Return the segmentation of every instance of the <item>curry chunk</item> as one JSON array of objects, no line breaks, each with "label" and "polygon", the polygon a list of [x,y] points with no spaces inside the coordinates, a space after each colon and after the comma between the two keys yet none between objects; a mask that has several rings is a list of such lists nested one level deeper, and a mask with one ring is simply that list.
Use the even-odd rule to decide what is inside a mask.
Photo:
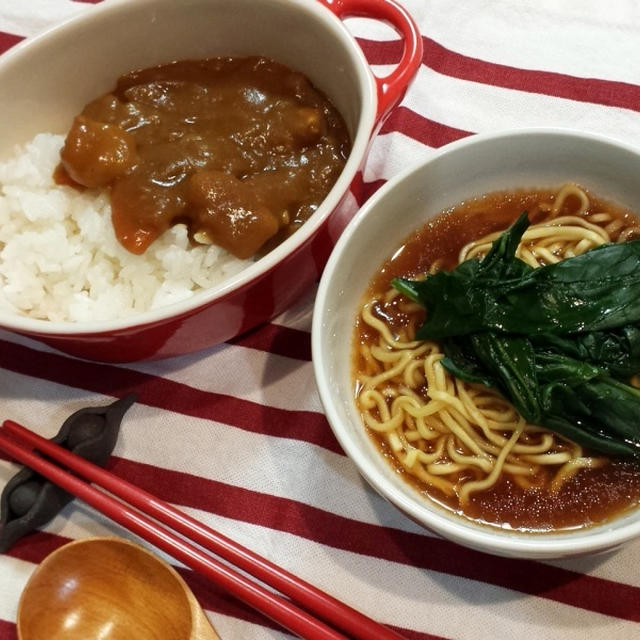
[{"label": "curry chunk", "polygon": [[108,186],[117,178],[129,172],[136,163],[136,143],[134,137],[119,126],[93,120],[80,114],[75,119],[65,141],[61,154],[62,165],[72,179],[83,186],[91,188]]},{"label": "curry chunk", "polygon": [[256,191],[239,179],[229,174],[219,171],[202,171],[192,175],[189,182],[188,197],[192,208],[190,216],[192,220],[191,231],[197,240],[214,243],[224,248],[239,258],[244,259],[251,257],[272,237],[278,232],[280,224],[277,217],[264,205]]},{"label": "curry chunk", "polygon": [[293,136],[303,144],[315,144],[326,132],[326,124],[323,118],[323,114],[318,108],[308,107],[297,107],[289,123]]}]

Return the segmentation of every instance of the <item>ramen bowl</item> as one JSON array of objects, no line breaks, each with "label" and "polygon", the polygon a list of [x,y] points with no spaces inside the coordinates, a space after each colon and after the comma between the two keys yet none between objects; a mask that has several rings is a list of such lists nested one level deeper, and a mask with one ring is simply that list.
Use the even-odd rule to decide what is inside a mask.
[{"label": "ramen bowl", "polygon": [[446,509],[411,486],[381,453],[379,446],[365,429],[354,399],[354,325],[369,284],[384,262],[397,252],[407,238],[440,212],[476,197],[498,191],[524,189],[555,188],[567,182],[577,182],[603,198],[640,213],[640,188],[636,179],[640,166],[640,151],[619,142],[583,132],[552,129],[536,129],[472,136],[444,147],[426,157],[424,162],[389,181],[368,200],[348,225],[335,247],[321,279],[314,309],[312,333],[313,365],[320,397],[333,432],[344,450],[370,485],[411,519],[443,537],[476,550],[509,557],[537,559],[559,558],[611,550],[640,534],[640,508],[633,508],[603,523],[591,526],[541,531],[516,531],[508,527],[488,525]]},{"label": "ramen bowl", "polygon": [[[0,59],[0,159],[5,160],[17,144],[24,144],[40,132],[66,134],[74,117],[88,101],[111,90],[117,78],[127,72],[177,60],[201,59],[222,56],[263,55],[303,73],[333,103],[344,119],[351,138],[351,151],[343,170],[330,192],[302,228],[269,253],[219,284],[196,293],[188,299],[122,319],[76,322],[40,320],[0,311],[0,328],[37,339],[65,352],[88,359],[123,362],[166,357],[191,352],[227,340],[279,314],[315,282],[337,237],[355,208],[348,196],[350,184],[365,160],[369,144],[386,115],[402,97],[422,61],[421,39],[413,20],[395,0],[345,1],[259,0],[139,0],[114,0],[90,9],[67,22],[15,46]],[[360,48],[343,24],[343,19],[353,14],[387,22],[399,32],[404,44],[403,58],[387,77],[374,77]]]}]

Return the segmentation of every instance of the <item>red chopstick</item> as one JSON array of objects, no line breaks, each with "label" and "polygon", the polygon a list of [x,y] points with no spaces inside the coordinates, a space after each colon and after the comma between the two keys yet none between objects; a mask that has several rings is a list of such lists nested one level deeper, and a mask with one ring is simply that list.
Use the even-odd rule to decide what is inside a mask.
[{"label": "red chopstick", "polygon": [[[17,442],[0,433],[0,447],[17,460],[30,467],[62,488],[80,498],[107,516],[201,574],[302,638],[317,639],[345,638],[336,629],[348,633],[350,637],[363,640],[400,640],[401,636],[292,574],[136,486],[93,464],[12,421],[4,421],[2,431],[13,436]],[[288,597],[304,609],[253,581],[174,534],[178,533],[217,555]],[[123,500],[115,499],[31,451],[24,443]],[[163,527],[144,515],[151,517],[167,526]]]}]

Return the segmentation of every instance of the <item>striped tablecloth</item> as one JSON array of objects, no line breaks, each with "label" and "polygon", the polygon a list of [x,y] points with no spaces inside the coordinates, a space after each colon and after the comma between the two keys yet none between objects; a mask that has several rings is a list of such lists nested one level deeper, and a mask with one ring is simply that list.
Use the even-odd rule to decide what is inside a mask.
[{"label": "striped tablecloth", "polygon": [[[84,363],[5,333],[0,333],[0,417],[23,422],[50,438],[69,414],[82,406],[107,403],[133,389],[140,398],[126,416],[111,465],[114,472],[149,490],[343,600],[401,631],[407,638],[530,639],[640,638],[640,540],[610,555],[557,562],[532,562],[501,559],[460,548],[419,528],[370,490],[334,440],[318,401],[309,357],[313,291],[293,309],[243,338],[194,355],[153,363],[119,366]],[[429,150],[470,134],[507,128],[552,125],[578,127],[640,144],[640,5],[634,0],[519,0],[403,0],[421,27],[425,56],[417,80],[376,139],[354,198],[360,201],[404,167],[425,157]],[[44,530],[25,539],[0,558],[0,640],[14,638],[17,601],[30,572],[49,552],[72,539],[105,534],[130,535],[80,503],[73,503]],[[223,638],[250,640],[289,637],[285,632],[187,570],[180,569]],[[93,3],[68,0],[0,0],[0,50],[71,15],[94,10]],[[398,58],[396,35],[378,22],[348,21],[375,70],[381,73]],[[0,459],[0,488],[18,468]]]}]

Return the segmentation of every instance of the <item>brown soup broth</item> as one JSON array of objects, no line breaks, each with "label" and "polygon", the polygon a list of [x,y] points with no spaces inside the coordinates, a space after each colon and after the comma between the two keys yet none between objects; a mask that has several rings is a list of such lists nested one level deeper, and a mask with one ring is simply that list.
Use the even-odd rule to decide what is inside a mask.
[{"label": "brown soup broth", "polygon": [[[540,488],[524,489],[504,476],[491,489],[473,494],[463,512],[456,496],[450,497],[412,475],[401,466],[380,434],[368,429],[381,453],[404,479],[418,492],[449,510],[489,525],[531,531],[559,530],[591,525],[613,518],[640,504],[640,464],[630,460],[610,459],[602,468],[582,469],[566,481],[556,493],[547,488],[557,468],[543,466],[538,478]],[[557,190],[540,189],[493,193],[470,200],[443,212],[407,238],[400,250],[384,263],[370,283],[362,302],[380,296],[389,289],[393,277],[415,277],[428,271],[430,266],[438,260],[441,269],[450,270],[457,266],[459,251],[471,241],[508,227],[523,211],[528,211],[533,223],[540,214],[537,203],[553,201]],[[392,305],[392,311],[387,307],[382,318],[393,331],[403,327],[418,327],[425,316],[422,311],[409,314]],[[590,208],[587,214],[603,210],[622,220],[627,227],[638,220],[631,212],[601,200],[589,192]],[[378,335],[358,318],[355,330],[355,344],[374,344]],[[353,378],[365,370],[365,365],[358,349],[354,349]],[[573,214],[577,205],[570,196],[560,214]],[[373,313],[380,315],[380,308]]]}]

